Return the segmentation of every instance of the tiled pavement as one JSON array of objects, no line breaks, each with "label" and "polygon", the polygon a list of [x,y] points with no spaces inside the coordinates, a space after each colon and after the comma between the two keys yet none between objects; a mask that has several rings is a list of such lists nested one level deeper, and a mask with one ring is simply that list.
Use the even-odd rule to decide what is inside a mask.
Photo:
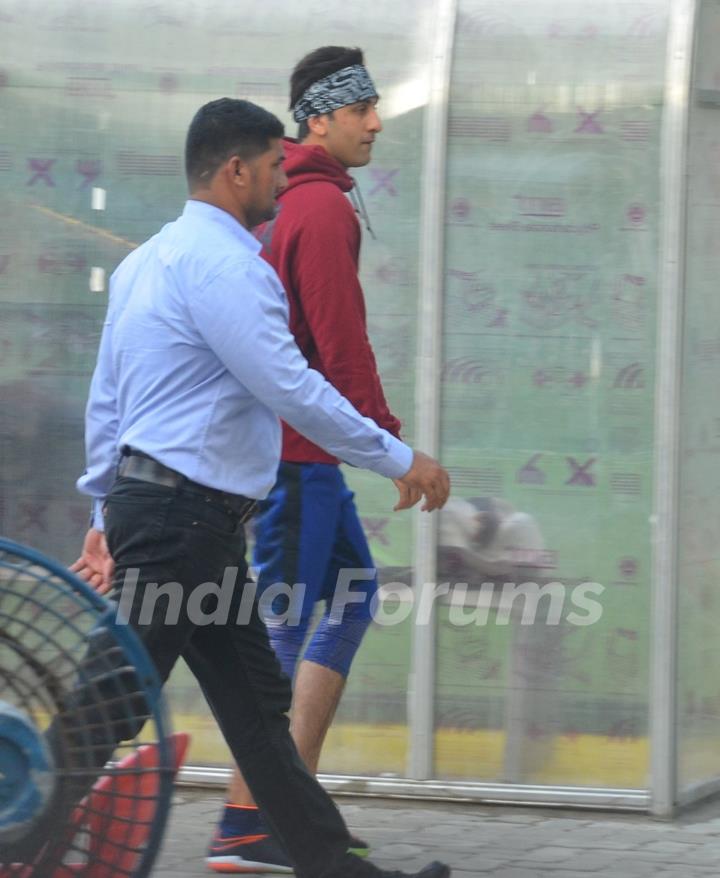
[{"label": "tiled pavement", "polygon": [[[696,878],[720,875],[720,800],[681,815],[674,823],[657,821],[644,815],[523,809],[509,807],[388,800],[338,798],[338,803],[351,829],[372,844],[372,860],[385,868],[413,870],[436,858],[451,864],[455,878],[476,876],[508,878],[572,878],[607,875],[616,878]],[[217,793],[181,787],[177,793],[163,849],[152,875],[156,878],[186,878],[208,874],[202,857],[223,800]]]}]

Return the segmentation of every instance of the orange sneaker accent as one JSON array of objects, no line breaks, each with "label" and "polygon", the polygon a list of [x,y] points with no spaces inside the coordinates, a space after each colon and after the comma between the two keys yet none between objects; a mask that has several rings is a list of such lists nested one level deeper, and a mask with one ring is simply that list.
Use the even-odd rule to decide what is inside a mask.
[{"label": "orange sneaker accent", "polygon": [[234,847],[238,844],[248,844],[264,840],[269,836],[265,832],[264,834],[240,836],[236,837],[226,837],[220,838],[216,836],[213,842],[212,849],[213,853],[220,854],[228,848]]},{"label": "orange sneaker accent", "polygon": [[234,874],[238,874],[238,868],[235,864],[223,863],[214,863],[209,865],[209,868],[213,871],[220,873]]}]

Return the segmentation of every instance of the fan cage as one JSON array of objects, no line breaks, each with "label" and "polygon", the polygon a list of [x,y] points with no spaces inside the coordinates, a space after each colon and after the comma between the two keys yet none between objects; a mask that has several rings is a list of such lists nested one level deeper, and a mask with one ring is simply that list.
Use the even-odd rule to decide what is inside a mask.
[{"label": "fan cage", "polygon": [[[0,537],[0,702],[21,713],[35,733],[38,750],[50,739],[55,765],[48,799],[29,824],[12,827],[7,814],[16,790],[6,788],[0,799],[0,878],[63,878],[80,874],[88,878],[143,878],[148,875],[159,849],[171,801],[175,770],[174,753],[158,674],[135,630],[116,619],[116,607],[64,567],[36,551]],[[19,838],[40,832],[44,846],[23,863],[14,862]]]}]

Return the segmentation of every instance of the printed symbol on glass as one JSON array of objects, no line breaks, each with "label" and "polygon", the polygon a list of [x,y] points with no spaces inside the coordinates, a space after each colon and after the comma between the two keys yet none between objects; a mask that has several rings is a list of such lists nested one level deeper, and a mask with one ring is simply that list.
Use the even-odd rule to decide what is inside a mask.
[{"label": "printed symbol on glass", "polygon": [[598,281],[586,271],[562,270],[543,270],[536,273],[529,288],[522,292],[524,311],[522,318],[524,322],[538,329],[547,330],[557,329],[573,323],[589,328],[596,328],[600,323],[592,316],[591,311],[598,299],[597,293]]},{"label": "printed symbol on glass", "polygon": [[110,100],[115,99],[116,96],[113,90],[112,81],[109,77],[72,76],[67,78],[65,85],[65,92],[69,97],[84,99],[95,99]]},{"label": "printed symbol on glass", "polygon": [[55,163],[56,159],[46,159],[30,158],[28,161],[28,168],[33,173],[27,182],[26,186],[32,186],[41,181],[50,187],[55,187],[55,183],[50,172],[52,167]]},{"label": "printed symbol on glass", "polygon": [[554,130],[554,125],[550,117],[545,114],[542,109],[538,109],[533,115],[528,118],[527,125],[527,130],[529,133],[542,134],[551,134]]},{"label": "printed symbol on glass", "polygon": [[626,212],[626,217],[632,226],[639,227],[644,225],[646,217],[646,210],[644,206],[638,203],[634,203],[629,205]]},{"label": "printed symbol on glass", "polygon": [[644,366],[638,362],[633,362],[619,370],[613,384],[613,389],[641,389],[645,387],[644,372]]},{"label": "printed symbol on glass", "polygon": [[179,79],[174,73],[166,73],[161,76],[158,83],[159,90],[164,93],[170,94],[178,91],[179,87]]},{"label": "printed symbol on glass", "polygon": [[465,313],[481,315],[485,320],[485,326],[492,328],[505,326],[507,322],[508,309],[498,307],[498,298],[494,285],[480,278],[478,272],[469,272],[451,268],[448,272],[449,282],[449,296],[455,302],[460,303]]},{"label": "printed symbol on glass", "polygon": [[641,276],[626,274],[621,276],[618,280],[612,302],[613,321],[627,331],[632,331],[636,332],[643,328],[645,322],[647,293],[646,288],[646,279]]},{"label": "printed symbol on glass", "polygon": [[375,182],[375,186],[371,190],[369,194],[370,196],[386,191],[390,196],[395,197],[399,194],[395,184],[394,179],[399,172],[399,168],[390,170],[386,170],[379,168],[371,168],[370,172]]},{"label": "printed symbol on glass", "polygon": [[410,271],[406,261],[400,257],[392,257],[386,262],[379,266],[374,273],[375,278],[381,283],[396,286],[408,286],[412,283],[412,279]]},{"label": "printed symbol on glass", "polygon": [[102,162],[97,159],[79,159],[76,164],[77,173],[84,177],[78,188],[83,189],[88,188],[95,179],[102,173]]},{"label": "printed symbol on glass", "polygon": [[566,216],[566,203],[564,198],[559,197],[516,195],[513,197],[516,202],[516,211],[519,215],[524,216],[547,218],[556,218]]},{"label": "printed symbol on glass", "polygon": [[598,119],[598,117],[602,111],[602,107],[592,112],[588,112],[582,107],[577,108],[579,120],[577,128],[575,129],[575,133],[594,135],[604,134],[604,128]]},{"label": "printed symbol on glass", "polygon": [[517,471],[516,479],[519,484],[540,485],[545,484],[546,480],[546,473],[540,469],[537,465],[542,456],[542,453],[536,453],[530,458],[526,464]]},{"label": "printed symbol on glass", "polygon": [[640,475],[636,473],[618,472],[610,475],[610,484],[612,492],[617,495],[634,496],[640,496],[642,489],[642,483]]},{"label": "printed symbol on glass", "polygon": [[637,559],[633,557],[623,557],[618,564],[618,569],[622,577],[626,579],[632,579],[637,575],[639,568],[639,563]]},{"label": "printed symbol on glass", "polygon": [[620,123],[620,131],[622,139],[629,142],[645,142],[649,140],[651,132],[651,123],[646,120],[627,120]]},{"label": "printed symbol on glass", "polygon": [[490,371],[486,364],[477,359],[469,357],[459,357],[448,361],[443,365],[441,376],[442,382],[448,384],[480,384],[486,379],[490,377]]},{"label": "printed symbol on glass", "polygon": [[37,268],[41,273],[62,275],[80,272],[86,267],[86,259],[80,253],[67,253],[48,251],[37,258]]},{"label": "printed symbol on glass", "polygon": [[452,200],[450,207],[450,215],[452,219],[458,222],[466,222],[470,216],[472,208],[469,200],[463,197]]},{"label": "printed symbol on glass", "polygon": [[565,457],[572,474],[565,484],[571,486],[594,487],[597,483],[594,475],[590,470],[593,465],[596,461],[596,458],[589,458],[586,462],[581,464],[573,457]]},{"label": "printed symbol on glass", "polygon": [[363,517],[362,522],[368,541],[376,540],[384,546],[390,545],[390,541],[385,532],[389,523],[389,518]]}]

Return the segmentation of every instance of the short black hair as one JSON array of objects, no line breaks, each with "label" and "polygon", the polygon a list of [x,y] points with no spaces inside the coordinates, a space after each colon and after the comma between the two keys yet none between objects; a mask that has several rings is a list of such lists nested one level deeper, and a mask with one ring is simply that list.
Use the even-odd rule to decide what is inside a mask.
[{"label": "short black hair", "polygon": [[196,113],[189,127],[186,140],[185,157],[186,176],[191,191],[199,185],[209,183],[221,165],[233,155],[238,155],[247,161],[266,151],[270,145],[270,140],[284,136],[284,126],[277,117],[262,107],[245,100],[222,98],[203,105]]},{"label": "short black hair", "polygon": [[[302,58],[296,65],[292,72],[290,80],[290,109],[292,110],[305,92],[312,84],[323,78],[344,68],[358,64],[364,65],[364,55],[362,49],[334,46],[324,46],[313,51]],[[299,123],[298,134],[298,139],[303,140],[310,132],[306,121]]]}]

